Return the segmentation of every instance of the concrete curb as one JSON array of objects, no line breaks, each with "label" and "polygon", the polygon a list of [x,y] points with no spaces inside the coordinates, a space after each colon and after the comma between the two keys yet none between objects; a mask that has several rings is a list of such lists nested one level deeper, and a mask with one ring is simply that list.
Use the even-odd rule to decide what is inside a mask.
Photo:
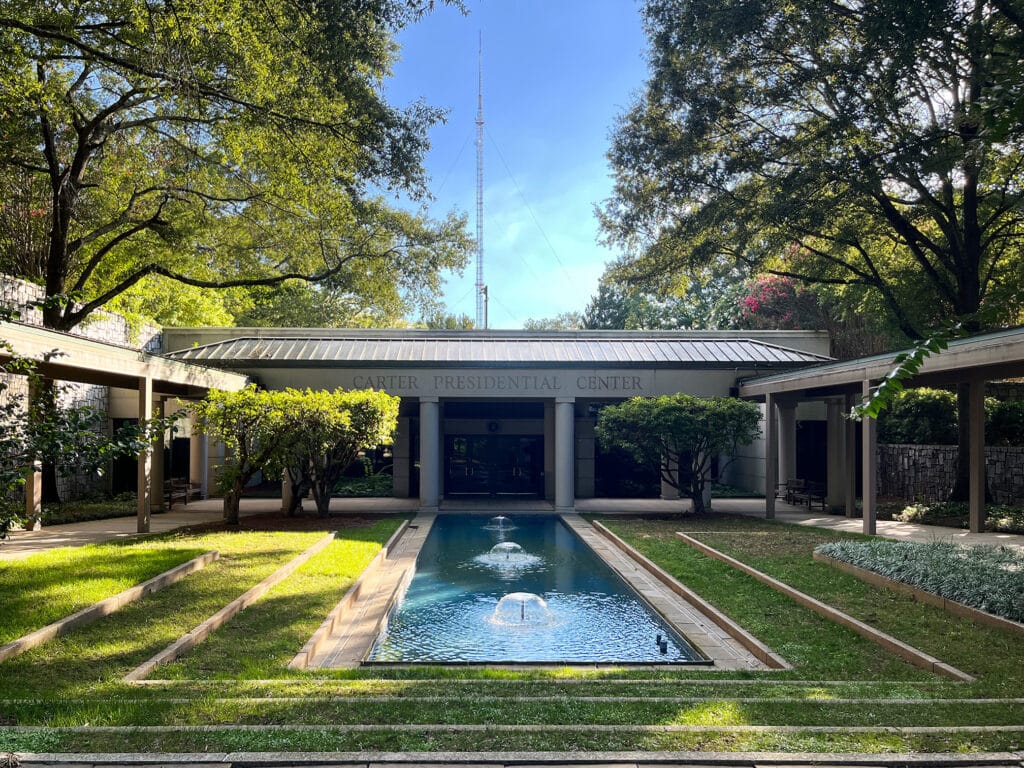
[{"label": "concrete curb", "polygon": [[382,565],[388,558],[390,553],[408,528],[410,521],[405,519],[399,527],[383,546],[366,567],[355,582],[330,612],[318,628],[288,665],[288,669],[305,670],[313,658],[320,653],[324,644],[330,639],[339,622],[360,596],[367,581]]},{"label": "concrete curb", "polygon": [[858,753],[696,752],[427,752],[296,752],[126,753],[20,753],[15,755],[23,767],[53,765],[102,766],[182,765],[227,766],[288,766],[292,765],[369,766],[381,764],[420,766],[433,765],[483,765],[495,766],[518,765],[675,765],[756,766],[760,765],[899,766],[941,766],[945,767],[1021,765],[1022,755],[1008,752],[951,754],[943,753],[913,753],[891,754]]},{"label": "concrete curb", "polygon": [[976,678],[855,618],[751,567],[681,532],[675,535],[691,546],[712,558],[717,559],[741,571],[794,600],[805,607],[832,621],[848,628],[865,638],[914,665],[958,682],[975,682]]},{"label": "concrete curb", "polygon": [[817,561],[825,563],[852,575],[870,584],[911,596],[917,601],[940,608],[956,616],[969,619],[985,625],[1015,632],[1024,635],[1024,624],[974,608],[963,603],[949,599],[906,583],[885,576],[876,572],[815,551],[812,556]]},{"label": "concrete curb", "polygon": [[794,669],[788,662],[730,618],[677,580],[615,534],[599,521],[591,521],[594,528],[667,587],[685,600],[691,603],[710,620],[728,634],[755,657],[771,669],[782,670]]},{"label": "concrete curb", "polygon": [[315,555],[324,549],[334,540],[335,532],[331,532],[295,558],[234,600],[205,621],[144,663],[124,676],[123,681],[130,683],[146,677],[159,665],[170,663],[207,638],[211,633],[261,597],[273,587],[285,579]]},{"label": "concrete curb", "polygon": [[202,569],[219,558],[218,551],[209,551],[136,585],[23,636],[0,647],[0,662],[10,659],[74,629],[87,625],[115,612],[128,605],[165,588],[193,573]]}]

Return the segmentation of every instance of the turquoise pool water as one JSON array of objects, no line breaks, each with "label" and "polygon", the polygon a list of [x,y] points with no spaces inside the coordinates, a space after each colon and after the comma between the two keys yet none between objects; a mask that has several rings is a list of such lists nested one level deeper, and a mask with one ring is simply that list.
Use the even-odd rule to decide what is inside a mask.
[{"label": "turquoise pool water", "polygon": [[707,663],[705,659],[648,607],[613,571],[555,516],[519,516],[497,525],[484,515],[440,515],[417,558],[416,571],[403,598],[391,612],[368,662],[583,663]]}]

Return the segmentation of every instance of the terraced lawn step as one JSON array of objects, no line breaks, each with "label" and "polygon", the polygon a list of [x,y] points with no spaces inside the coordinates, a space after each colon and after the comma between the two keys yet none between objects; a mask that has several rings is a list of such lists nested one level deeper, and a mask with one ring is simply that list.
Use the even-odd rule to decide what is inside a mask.
[{"label": "terraced lawn step", "polygon": [[721,725],[642,724],[480,724],[412,723],[370,724],[359,723],[346,725],[280,724],[163,725],[147,726],[9,726],[4,729],[11,733],[117,733],[131,734],[245,732],[286,732],[290,731],[347,732],[515,732],[534,733],[557,732],[686,733],[742,733],[746,732],[813,733],[941,734],[946,733],[1024,733],[1024,725],[972,725],[894,726],[869,725],[855,726],[829,725],[765,725],[743,724]]},{"label": "terraced lawn step", "polygon": [[841,698],[822,696],[793,697],[789,696],[754,697],[710,696],[572,696],[567,695],[497,696],[471,694],[466,696],[390,696],[368,695],[342,696],[248,696],[226,697],[65,698],[56,703],[46,699],[0,699],[0,706],[45,705],[49,707],[101,704],[167,704],[186,705],[200,702],[246,704],[291,703],[301,704],[418,703],[448,703],[455,704],[478,703],[556,703],[575,702],[596,704],[607,703],[650,703],[681,704],[727,702],[738,703],[772,703],[850,705],[878,704],[885,705],[1011,705],[1024,704],[1024,698],[910,698],[876,697]]},{"label": "terraced lawn step", "polygon": [[726,765],[735,768],[871,768],[909,767],[916,768],[1021,768],[1021,756],[1013,753],[949,754],[862,754],[838,755],[827,753],[615,752],[465,752],[443,753],[401,752],[343,752],[333,753],[231,752],[227,753],[109,753],[63,754],[30,753],[18,755],[22,768],[44,768],[48,766],[74,766],[78,768],[98,768],[160,766],[167,768],[266,768],[282,766],[365,768],[505,768],[533,766],[572,766],[576,768],[719,768]]}]

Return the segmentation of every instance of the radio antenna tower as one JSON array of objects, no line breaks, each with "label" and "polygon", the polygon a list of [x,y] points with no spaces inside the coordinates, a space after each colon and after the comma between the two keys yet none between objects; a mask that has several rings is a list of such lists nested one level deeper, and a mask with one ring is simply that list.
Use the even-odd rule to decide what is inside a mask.
[{"label": "radio antenna tower", "polygon": [[487,327],[486,296],[487,290],[484,283],[483,270],[484,253],[483,236],[483,172],[484,124],[482,102],[482,30],[479,37],[478,58],[478,110],[475,123],[476,127],[476,230],[477,252],[476,277],[476,310],[475,327],[484,329]]}]

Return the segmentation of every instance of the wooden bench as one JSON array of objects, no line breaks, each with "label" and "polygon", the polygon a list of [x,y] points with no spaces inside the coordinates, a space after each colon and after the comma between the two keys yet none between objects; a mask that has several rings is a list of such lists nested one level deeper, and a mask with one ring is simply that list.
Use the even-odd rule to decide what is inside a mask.
[{"label": "wooden bench", "polygon": [[164,482],[164,490],[165,504],[167,509],[172,508],[175,501],[180,501],[187,506],[189,500],[193,498],[199,499],[202,495],[201,486],[197,483],[193,483],[180,479],[174,479]]},{"label": "wooden bench", "polygon": [[822,511],[826,511],[826,499],[827,493],[824,485],[818,482],[799,480],[800,485],[794,488],[790,493],[790,503],[801,505],[805,504],[809,510],[815,505],[819,505]]}]

